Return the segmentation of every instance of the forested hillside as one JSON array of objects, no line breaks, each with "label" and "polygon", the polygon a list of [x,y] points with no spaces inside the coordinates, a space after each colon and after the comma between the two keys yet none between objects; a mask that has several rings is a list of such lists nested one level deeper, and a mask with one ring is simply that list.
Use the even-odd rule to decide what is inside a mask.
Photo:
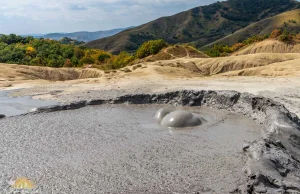
[{"label": "forested hillside", "polygon": [[23,37],[13,34],[9,35],[4,35],[0,36],[0,63],[5,63],[29,65],[55,67],[81,67],[85,65],[93,65],[93,66],[104,70],[113,69],[118,69],[124,67],[135,60],[137,58],[143,58],[158,53],[163,48],[167,46],[166,42],[162,40],[155,40],[147,42],[141,46],[135,55],[131,55],[124,51],[117,55],[113,55],[110,53],[103,50],[95,49],[89,49],[71,44],[62,44],[62,42],[48,39],[35,39],[32,37]]},{"label": "forested hillside", "polygon": [[280,14],[254,23],[244,28],[218,40],[202,47],[201,50],[204,50],[214,45],[215,44],[222,44],[233,45],[246,39],[252,36],[258,35],[263,36],[267,34],[269,34],[275,29],[287,30],[288,32],[297,34],[300,33],[300,9],[290,11]]},{"label": "forested hillside", "polygon": [[26,38],[12,34],[10,35],[4,35],[0,36],[0,63],[12,63],[30,65],[34,65],[54,67],[63,67],[61,66],[71,67],[82,66],[83,64],[87,64],[96,63],[99,56],[103,54],[111,55],[106,52],[101,50],[91,49],[85,49],[74,45],[68,44],[62,44],[58,41],[42,39],[35,39],[32,37],[26,37]]},{"label": "forested hillside", "polygon": [[217,2],[211,5],[198,7],[169,17],[164,17],[148,23],[122,32],[116,35],[106,38],[90,42],[86,44],[86,47],[103,49],[115,53],[126,50],[127,51],[133,52],[145,41],[156,39],[163,39],[171,44],[182,43],[191,43],[198,48],[224,37],[255,22],[299,7],[299,2],[292,0],[230,0],[222,2]]}]

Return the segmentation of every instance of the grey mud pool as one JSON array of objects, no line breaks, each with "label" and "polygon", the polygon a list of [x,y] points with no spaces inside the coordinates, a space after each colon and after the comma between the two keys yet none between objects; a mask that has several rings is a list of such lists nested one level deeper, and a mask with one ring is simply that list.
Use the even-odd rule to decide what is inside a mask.
[{"label": "grey mud pool", "polygon": [[58,105],[58,103],[57,102],[48,100],[49,101],[34,99],[30,96],[26,96],[12,97],[11,94],[14,91],[0,91],[0,115],[11,116],[13,116],[23,114],[30,112],[36,108],[43,107],[45,107],[53,105]]},{"label": "grey mud pool", "polygon": [[155,113],[161,108],[170,107],[169,105],[145,105],[106,104],[94,106],[88,106],[79,109],[54,112],[33,114],[11,117],[0,120],[0,128],[1,132],[0,141],[0,191],[12,191],[11,185],[18,177],[25,177],[33,182],[37,193],[132,193],[228,193],[246,181],[243,170],[247,159],[243,153],[242,146],[255,140],[261,136],[261,125],[246,117],[231,112],[202,107],[175,107],[179,109],[191,112],[206,120],[201,125],[187,128],[170,128],[161,126],[154,118]]}]

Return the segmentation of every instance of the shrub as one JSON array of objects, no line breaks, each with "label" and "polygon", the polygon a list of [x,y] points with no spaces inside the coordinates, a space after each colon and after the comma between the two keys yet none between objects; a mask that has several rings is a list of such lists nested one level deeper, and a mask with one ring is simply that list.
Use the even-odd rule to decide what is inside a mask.
[{"label": "shrub", "polygon": [[232,46],[232,51],[234,52],[244,47],[246,45],[243,43],[238,43]]},{"label": "shrub", "polygon": [[271,39],[274,39],[278,37],[282,34],[282,31],[280,29],[276,29],[274,30],[273,30],[270,36]]},{"label": "shrub", "polygon": [[101,53],[103,54],[99,54],[97,58],[99,62],[104,62],[108,59],[112,57],[107,53]]},{"label": "shrub", "polygon": [[293,36],[286,30],[284,30],[282,34],[279,36],[279,40],[286,43],[290,42],[293,38]]},{"label": "shrub", "polygon": [[42,64],[42,60],[41,59],[37,57],[38,58],[34,58],[30,61],[30,65],[35,65],[33,66],[41,65]]},{"label": "shrub", "polygon": [[222,54],[222,56],[226,56],[226,53],[231,53],[233,52],[232,48],[231,48],[227,45],[223,45],[215,44],[212,48],[204,52],[209,56],[214,57],[220,57]]},{"label": "shrub", "polygon": [[260,36],[254,35],[256,36],[253,36],[243,41],[243,44],[248,45],[253,43],[262,41],[268,38],[268,36]]},{"label": "shrub", "polygon": [[117,69],[125,67],[127,65],[135,59],[135,58],[127,53],[127,52],[124,51],[122,52],[118,55],[113,57],[111,61],[112,69]]},{"label": "shrub", "polygon": [[74,51],[74,54],[77,59],[80,59],[85,56],[85,54],[84,50],[80,49],[81,48],[76,47]]},{"label": "shrub", "polygon": [[161,40],[153,40],[145,42],[136,52],[136,57],[140,59],[152,55],[156,54],[163,48],[167,46],[167,44],[164,40],[160,39]]},{"label": "shrub", "polygon": [[95,63],[95,60],[93,58],[89,57],[86,57],[82,58],[79,62],[81,65],[86,64],[91,64]]},{"label": "shrub", "polygon": [[65,67],[72,67],[73,66],[71,60],[70,59],[66,59],[64,66]]},{"label": "shrub", "polygon": [[74,55],[71,59],[71,64],[72,62],[73,66],[78,66],[79,65],[79,61]]}]

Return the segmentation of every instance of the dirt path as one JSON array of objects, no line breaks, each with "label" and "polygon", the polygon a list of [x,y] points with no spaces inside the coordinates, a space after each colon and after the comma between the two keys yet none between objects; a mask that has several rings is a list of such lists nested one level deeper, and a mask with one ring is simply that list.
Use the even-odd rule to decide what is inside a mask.
[{"label": "dirt path", "polygon": [[189,52],[185,46],[184,48],[186,51],[186,55],[187,53],[186,58],[190,58],[190,56]]},{"label": "dirt path", "polygon": [[172,54],[167,52],[168,48],[165,48],[163,52],[169,55],[174,59],[178,58]]},{"label": "dirt path", "polygon": [[188,50],[186,49],[188,48],[182,47],[184,48],[186,52],[186,56],[184,57],[177,57],[174,55],[168,52],[168,49],[170,48],[166,48],[162,51],[165,53],[169,55],[174,59],[181,58],[190,58],[190,55]]}]

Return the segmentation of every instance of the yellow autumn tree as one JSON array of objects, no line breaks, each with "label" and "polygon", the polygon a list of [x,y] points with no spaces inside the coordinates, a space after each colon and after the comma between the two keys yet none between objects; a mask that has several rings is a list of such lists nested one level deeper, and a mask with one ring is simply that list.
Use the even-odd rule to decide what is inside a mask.
[{"label": "yellow autumn tree", "polygon": [[26,55],[32,56],[36,54],[36,52],[35,48],[34,48],[30,46],[29,45],[26,49]]}]

